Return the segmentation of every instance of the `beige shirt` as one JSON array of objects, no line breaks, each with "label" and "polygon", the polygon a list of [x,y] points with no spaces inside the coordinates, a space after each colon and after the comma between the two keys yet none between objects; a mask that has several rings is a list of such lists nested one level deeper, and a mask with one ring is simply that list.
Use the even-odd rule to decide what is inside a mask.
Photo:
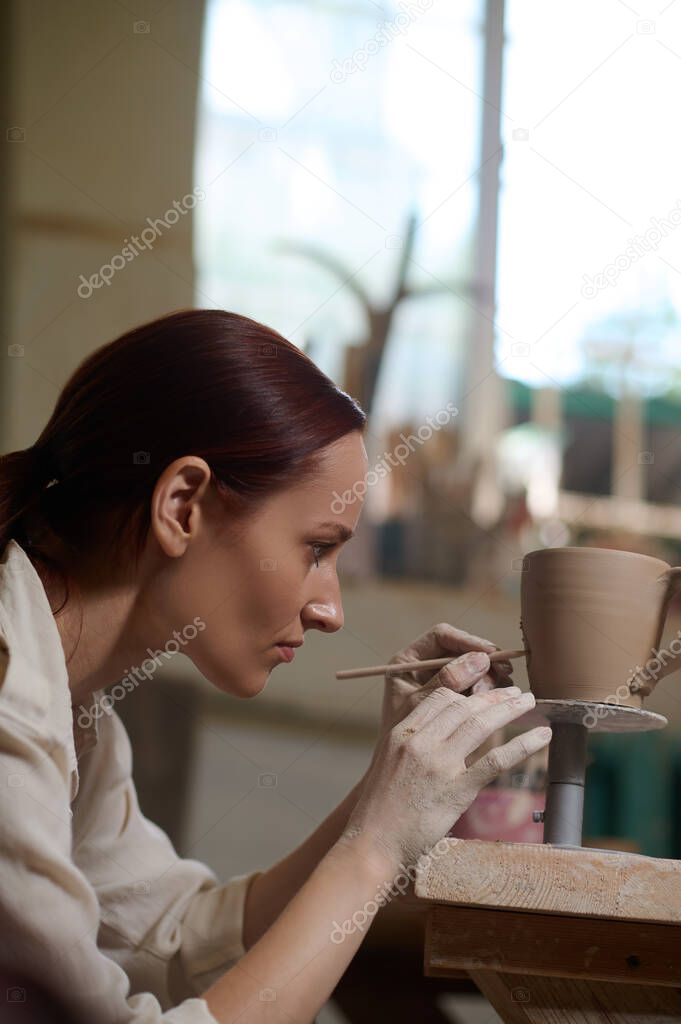
[{"label": "beige shirt", "polygon": [[[258,870],[220,882],[211,869],[196,860],[179,858],[166,834],[141,813],[131,772],[131,746],[122,721],[107,701],[86,727],[79,725],[72,705],[63,647],[42,582],[22,546],[10,539],[0,562],[0,968],[32,977],[66,1000],[76,1015],[93,1024],[217,1024],[200,994],[243,954],[242,925],[246,888]],[[92,697],[98,704],[104,689]]]}]

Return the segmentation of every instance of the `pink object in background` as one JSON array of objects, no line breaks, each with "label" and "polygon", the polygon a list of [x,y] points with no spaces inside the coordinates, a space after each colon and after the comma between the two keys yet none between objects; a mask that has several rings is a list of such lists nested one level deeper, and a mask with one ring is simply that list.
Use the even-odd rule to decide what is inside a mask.
[{"label": "pink object in background", "polygon": [[543,843],[543,822],[535,823],[532,819],[532,811],[545,809],[545,793],[527,788],[489,786],[479,792],[475,799],[446,835],[458,838],[537,843]]}]

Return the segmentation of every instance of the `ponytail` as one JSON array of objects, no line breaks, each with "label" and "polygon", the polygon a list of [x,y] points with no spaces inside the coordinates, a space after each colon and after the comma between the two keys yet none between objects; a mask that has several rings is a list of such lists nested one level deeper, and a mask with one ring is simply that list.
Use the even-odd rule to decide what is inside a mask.
[{"label": "ponytail", "polygon": [[4,549],[10,538],[21,534],[20,520],[34,502],[40,485],[38,481],[40,464],[36,447],[32,447],[11,452],[0,457],[0,549]]},{"label": "ponytail", "polygon": [[[35,511],[47,499],[46,490],[59,482],[55,477],[55,466],[46,447],[38,443],[27,448],[0,455],[0,552],[3,552],[10,539],[14,539],[31,555],[42,558],[45,563],[60,572],[57,563],[40,551],[40,543],[35,541],[30,529]],[[67,591],[69,585],[64,580]]]}]

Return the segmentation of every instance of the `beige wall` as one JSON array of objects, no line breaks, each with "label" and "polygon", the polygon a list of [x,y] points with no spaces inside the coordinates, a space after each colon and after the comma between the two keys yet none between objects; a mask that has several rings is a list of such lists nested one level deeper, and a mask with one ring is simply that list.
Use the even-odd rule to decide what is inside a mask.
[{"label": "beige wall", "polygon": [[[158,15],[134,14],[150,5],[82,0],[14,0],[8,6],[10,68],[9,123],[22,129],[23,138],[4,145],[10,178],[5,325],[6,344],[0,353],[2,395],[1,450],[31,445],[48,417],[62,383],[87,353],[132,326],[170,310],[193,304],[191,213],[182,214],[175,225],[161,230],[151,250],[145,250],[116,272],[109,287],[104,286],[84,300],[77,293],[81,273],[88,278],[123,248],[125,239],[147,227],[146,218],[158,218],[191,191],[196,108],[203,10],[202,0],[158,4]],[[23,346],[18,355],[9,355],[7,345]],[[140,23],[149,16],[148,33]]]}]

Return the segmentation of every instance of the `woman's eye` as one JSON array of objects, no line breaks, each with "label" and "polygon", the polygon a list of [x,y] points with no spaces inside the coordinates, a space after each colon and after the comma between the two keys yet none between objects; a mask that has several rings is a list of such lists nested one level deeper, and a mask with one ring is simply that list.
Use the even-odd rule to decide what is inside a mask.
[{"label": "woman's eye", "polygon": [[332,544],[312,543],[311,545],[313,553],[313,557],[314,561],[316,567],[319,567],[319,559],[326,550],[333,546]]}]

